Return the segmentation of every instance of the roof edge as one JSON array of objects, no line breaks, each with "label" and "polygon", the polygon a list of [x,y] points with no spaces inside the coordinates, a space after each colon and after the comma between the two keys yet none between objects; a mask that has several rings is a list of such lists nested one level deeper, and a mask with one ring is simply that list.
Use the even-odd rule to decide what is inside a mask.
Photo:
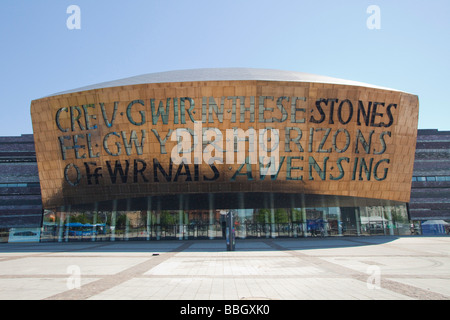
[{"label": "roof edge", "polygon": [[136,85],[154,83],[195,82],[212,81],[274,81],[324,83],[342,85],[367,87],[377,89],[408,93],[400,90],[378,86],[360,82],[300,72],[271,69],[247,68],[201,68],[199,69],[186,69],[144,74],[100,83],[60,92],[43,97],[46,98],[60,95],[92,90],[132,85]]}]

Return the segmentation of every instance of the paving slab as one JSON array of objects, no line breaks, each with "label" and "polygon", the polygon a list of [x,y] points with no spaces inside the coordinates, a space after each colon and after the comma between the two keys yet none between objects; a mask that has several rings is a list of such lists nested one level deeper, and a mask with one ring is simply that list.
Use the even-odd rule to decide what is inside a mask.
[{"label": "paving slab", "polygon": [[307,238],[287,239],[237,239],[235,251],[227,251],[225,242],[217,240],[131,241],[101,242],[17,244],[0,244],[0,300],[7,300],[228,300],[429,300],[450,300],[450,237],[405,237],[383,236],[374,237]]}]

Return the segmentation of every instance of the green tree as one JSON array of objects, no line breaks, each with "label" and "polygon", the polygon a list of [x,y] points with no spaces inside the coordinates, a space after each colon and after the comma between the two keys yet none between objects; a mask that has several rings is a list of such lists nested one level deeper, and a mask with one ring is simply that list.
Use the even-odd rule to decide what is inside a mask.
[{"label": "green tree", "polygon": [[285,223],[289,223],[289,217],[287,211],[284,209],[276,209],[274,214],[275,216],[275,223],[281,223],[279,224]]},{"label": "green tree", "polygon": [[160,217],[160,224],[163,226],[173,225],[177,224],[177,219],[175,216],[175,214],[173,214],[168,211],[162,211]]}]

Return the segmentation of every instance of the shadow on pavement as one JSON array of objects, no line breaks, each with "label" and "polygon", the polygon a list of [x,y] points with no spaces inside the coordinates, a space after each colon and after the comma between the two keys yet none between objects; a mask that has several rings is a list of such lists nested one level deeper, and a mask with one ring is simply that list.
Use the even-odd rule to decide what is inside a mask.
[{"label": "shadow on pavement", "polygon": [[[39,243],[6,243],[0,244],[0,253],[38,253],[61,252],[103,252],[120,253],[133,252],[137,253],[166,252],[228,252],[225,240],[220,239],[216,240],[173,240],[151,241],[116,241],[112,242],[108,241],[49,242]],[[339,237],[317,238],[280,238],[236,239],[235,252],[268,251],[308,250],[368,246],[384,244],[394,241],[401,237],[395,236],[375,236],[363,237]]]}]

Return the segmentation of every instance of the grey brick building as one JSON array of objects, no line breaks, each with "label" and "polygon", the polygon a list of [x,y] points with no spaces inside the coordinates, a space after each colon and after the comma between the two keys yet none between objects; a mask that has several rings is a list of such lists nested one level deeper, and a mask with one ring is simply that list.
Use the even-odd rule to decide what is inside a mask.
[{"label": "grey brick building", "polygon": [[6,239],[11,228],[19,229],[28,228],[37,228],[41,227],[43,214],[36,157],[35,152],[33,135],[23,135],[19,137],[0,137],[0,236]]},{"label": "grey brick building", "polygon": [[[413,178],[411,194],[410,209],[410,216],[411,220],[422,221],[422,228],[424,232],[436,233],[448,232],[449,225],[444,221],[450,222],[450,131],[426,130],[419,130],[418,134],[415,158]],[[429,224],[432,230],[427,230]],[[425,220],[433,220],[426,223]]]}]

